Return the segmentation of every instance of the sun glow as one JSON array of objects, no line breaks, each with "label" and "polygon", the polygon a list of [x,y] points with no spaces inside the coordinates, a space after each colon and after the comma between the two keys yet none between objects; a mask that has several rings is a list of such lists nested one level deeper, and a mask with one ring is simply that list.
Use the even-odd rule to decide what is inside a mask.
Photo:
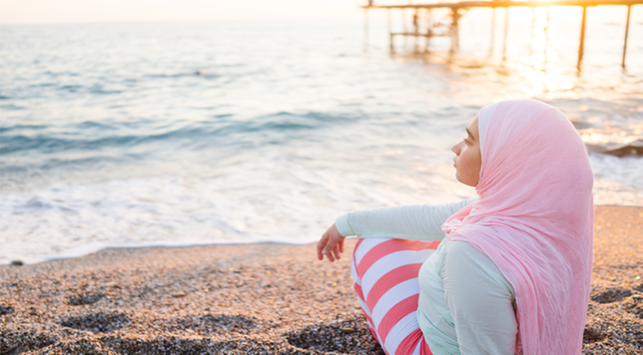
[{"label": "sun glow", "polygon": [[556,71],[548,69],[553,67],[560,59],[559,47],[560,45],[558,35],[550,29],[552,8],[550,7],[541,7],[532,9],[532,22],[531,39],[529,43],[529,64],[522,68],[524,77],[529,81],[530,85],[523,88],[524,92],[529,95],[538,95],[544,92],[563,91],[572,89],[574,85],[572,83],[565,80],[565,76]]}]

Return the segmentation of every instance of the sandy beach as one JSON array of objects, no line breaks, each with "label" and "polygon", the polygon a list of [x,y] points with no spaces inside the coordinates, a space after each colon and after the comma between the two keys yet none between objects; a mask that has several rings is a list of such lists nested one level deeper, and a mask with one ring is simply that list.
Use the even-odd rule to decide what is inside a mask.
[{"label": "sandy beach", "polygon": [[[316,261],[315,245],[297,246],[274,244],[211,246],[182,248],[110,249],[82,257],[23,266],[9,265],[0,267],[0,354],[384,354],[368,330],[351,287],[349,257],[356,242],[349,239],[344,257],[336,263]],[[595,222],[593,286],[585,331],[583,354],[643,354],[643,258],[640,253],[643,242],[643,208],[610,206],[597,206]]]}]

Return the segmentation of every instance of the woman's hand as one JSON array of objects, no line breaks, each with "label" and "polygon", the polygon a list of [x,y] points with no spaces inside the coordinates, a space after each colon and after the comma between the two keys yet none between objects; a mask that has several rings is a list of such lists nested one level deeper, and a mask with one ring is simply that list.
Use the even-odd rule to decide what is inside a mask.
[{"label": "woman's hand", "polygon": [[339,233],[334,223],[322,236],[317,246],[317,252],[319,260],[323,260],[323,256],[326,255],[326,256],[330,262],[340,259],[340,255],[344,250],[344,237]]}]

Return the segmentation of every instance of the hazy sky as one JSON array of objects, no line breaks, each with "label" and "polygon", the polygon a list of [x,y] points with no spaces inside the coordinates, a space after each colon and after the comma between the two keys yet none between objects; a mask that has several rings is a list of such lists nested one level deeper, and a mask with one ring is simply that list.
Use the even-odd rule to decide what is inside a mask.
[{"label": "hazy sky", "polygon": [[217,20],[262,19],[272,20],[293,19],[361,19],[363,15],[358,6],[366,1],[358,0],[0,0],[0,24],[21,23],[61,23],[84,22],[156,21]]},{"label": "hazy sky", "polygon": [[[265,20],[344,20],[348,19],[363,20],[363,10],[358,6],[365,4],[368,0],[0,0],[0,24],[41,23],[118,22],[155,21],[254,20],[258,19]],[[625,25],[626,6],[602,6],[589,8],[588,21],[612,22]],[[643,20],[643,5],[632,7],[632,24],[636,25]],[[580,16],[579,8],[564,7],[556,11],[573,16]],[[371,20],[386,20],[386,11],[372,11],[369,16]],[[410,0],[375,0],[375,3],[406,3]],[[399,20],[400,14],[394,13],[394,20]],[[413,0],[413,3],[425,2],[421,0]]]}]

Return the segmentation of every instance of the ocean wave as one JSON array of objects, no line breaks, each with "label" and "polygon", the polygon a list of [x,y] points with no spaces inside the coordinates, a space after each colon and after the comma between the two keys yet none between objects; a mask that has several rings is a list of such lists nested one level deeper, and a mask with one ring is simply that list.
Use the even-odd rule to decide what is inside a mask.
[{"label": "ocean wave", "polygon": [[0,134],[17,130],[23,130],[21,129],[30,130],[45,130],[49,128],[51,126],[47,125],[25,125],[19,124],[17,125],[5,127],[0,127]]},{"label": "ocean wave", "polygon": [[592,144],[586,143],[587,148],[590,153],[611,155],[619,158],[626,157],[643,157],[643,139],[639,139],[630,143],[622,144],[613,144],[609,143],[605,144]]},{"label": "ocean wave", "polygon": [[[267,139],[274,143],[275,138],[281,141],[287,141],[293,138],[308,136],[303,131],[320,129],[326,126],[355,121],[355,119],[347,116],[316,112],[297,114],[286,112],[277,113],[261,116],[245,121],[236,121],[229,115],[218,115],[219,120],[195,122],[178,128],[176,123],[162,131],[143,122],[139,124],[131,122],[124,123],[88,121],[62,127],[63,132],[59,133],[55,126],[39,125],[16,125],[2,128],[3,139],[0,143],[0,154],[7,155],[25,151],[39,151],[45,153],[51,153],[74,150],[97,150],[116,147],[125,148],[151,143],[179,141],[188,141],[196,147],[225,145],[250,141],[257,142]],[[138,131],[141,133],[126,134],[132,130]]]},{"label": "ocean wave", "polygon": [[9,105],[0,105],[0,109],[16,111],[17,110],[26,110],[27,108],[27,107],[11,104],[7,104]]}]

